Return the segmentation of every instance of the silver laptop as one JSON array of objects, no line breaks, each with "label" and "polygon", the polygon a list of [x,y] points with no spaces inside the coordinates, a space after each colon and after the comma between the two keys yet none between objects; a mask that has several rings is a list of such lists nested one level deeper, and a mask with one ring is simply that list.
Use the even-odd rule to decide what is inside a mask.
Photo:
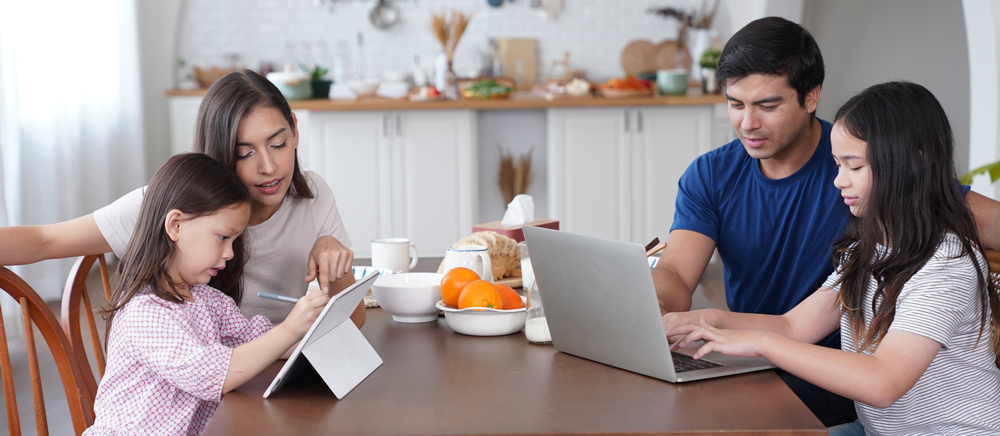
[{"label": "silver laptop", "polygon": [[672,354],[665,334],[653,283],[644,248],[638,244],[584,236],[525,225],[523,232],[531,254],[532,265],[554,347],[560,351],[622,369],[671,382],[683,382],[774,368],[766,359],[727,356],[713,352],[698,360],[688,357],[697,350],[697,344]]}]

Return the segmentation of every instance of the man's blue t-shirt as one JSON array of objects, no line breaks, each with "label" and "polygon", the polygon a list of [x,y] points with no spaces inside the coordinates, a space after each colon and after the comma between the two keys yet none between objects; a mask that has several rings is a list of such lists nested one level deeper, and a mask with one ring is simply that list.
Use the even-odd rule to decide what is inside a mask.
[{"label": "man's blue t-shirt", "polygon": [[[680,178],[672,230],[678,229],[694,231],[712,238],[716,244],[724,265],[725,288],[728,306],[734,312],[783,315],[818,289],[833,270],[832,244],[840,237],[851,214],[834,183],[838,169],[833,159],[830,138],[831,124],[820,119],[822,136],[813,155],[803,168],[785,179],[772,180],[762,175],[758,160],[750,157],[739,139],[698,157]],[[825,346],[839,348],[839,330],[818,343]]]}]

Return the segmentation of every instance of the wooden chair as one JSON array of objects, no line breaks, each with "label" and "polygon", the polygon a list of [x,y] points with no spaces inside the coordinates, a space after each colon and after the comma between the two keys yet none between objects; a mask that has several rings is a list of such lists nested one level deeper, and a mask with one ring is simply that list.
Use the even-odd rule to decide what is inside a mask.
[{"label": "wooden chair", "polygon": [[94,377],[84,344],[80,317],[81,311],[84,313],[99,376],[103,379],[106,363],[104,349],[95,320],[86,283],[87,278],[94,263],[98,260],[104,291],[104,302],[109,301],[111,293],[108,270],[104,254],[80,256],[77,260],[72,269],[64,289],[61,311],[61,322],[62,328],[69,340],[81,371],[85,388],[92,403],[96,396],[99,381]]},{"label": "wooden chair", "polygon": [[[38,435],[48,435],[48,429],[44,400],[42,392],[42,384],[34,338],[33,325],[38,328],[52,354],[63,384],[74,429],[77,435],[82,434],[85,429],[94,422],[93,403],[85,389],[83,379],[68,338],[61,329],[54,314],[32,288],[18,276],[5,267],[0,267],[0,287],[20,304],[23,318],[34,402],[36,426]],[[0,313],[0,366],[7,410],[8,430],[11,435],[20,435],[20,421],[16,401],[11,363],[6,334]]]}]

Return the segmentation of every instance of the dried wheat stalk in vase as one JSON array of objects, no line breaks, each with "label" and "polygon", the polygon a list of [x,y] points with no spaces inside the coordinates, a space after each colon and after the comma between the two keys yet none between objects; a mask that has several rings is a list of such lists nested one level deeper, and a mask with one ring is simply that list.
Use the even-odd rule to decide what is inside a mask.
[{"label": "dried wheat stalk in vase", "polygon": [[519,157],[517,165],[514,170],[514,181],[513,192],[515,196],[517,195],[526,193],[531,182],[531,157],[534,147],[532,146],[529,151]]},{"label": "dried wheat stalk in vase", "polygon": [[432,32],[441,45],[443,50],[446,48],[448,42],[449,34],[448,24],[446,20],[446,15],[443,11],[441,15],[435,14],[431,14],[431,28]]},{"label": "dried wheat stalk in vase", "polygon": [[500,154],[499,165],[499,176],[498,183],[503,196],[505,205],[510,203],[515,195],[514,191],[515,179],[515,168],[513,158],[510,153],[506,152],[498,146],[499,156]]},{"label": "dried wheat stalk in vase", "polygon": [[466,28],[471,17],[471,15],[466,15],[458,11],[453,10],[450,24],[450,28],[447,37],[447,43],[445,46],[445,53],[449,62],[452,61],[455,49]]}]

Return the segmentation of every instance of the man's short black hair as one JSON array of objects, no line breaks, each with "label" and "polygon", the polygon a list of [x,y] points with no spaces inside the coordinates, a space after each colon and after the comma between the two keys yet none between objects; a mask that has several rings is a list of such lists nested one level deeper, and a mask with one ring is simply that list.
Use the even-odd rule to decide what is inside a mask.
[{"label": "man's short black hair", "polygon": [[716,74],[719,81],[727,84],[755,74],[785,76],[790,86],[797,91],[800,106],[804,107],[806,94],[817,86],[821,85],[825,76],[823,60],[818,46],[811,34],[798,24],[779,17],[767,17],[751,22],[734,34],[727,43],[720,57]]}]

